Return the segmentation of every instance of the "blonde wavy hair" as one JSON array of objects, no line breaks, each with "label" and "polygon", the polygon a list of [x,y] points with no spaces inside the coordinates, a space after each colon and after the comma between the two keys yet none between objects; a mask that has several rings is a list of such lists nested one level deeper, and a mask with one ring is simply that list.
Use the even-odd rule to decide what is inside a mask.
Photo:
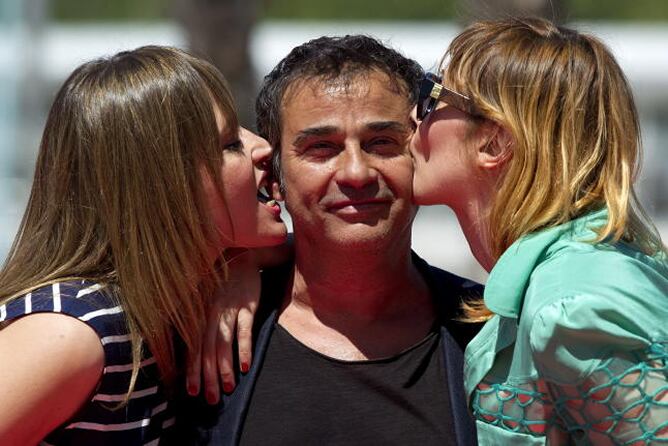
[{"label": "blonde wavy hair", "polygon": [[488,218],[488,239],[493,257],[497,259],[510,245],[525,234],[561,224],[596,209],[607,208],[609,215],[607,224],[599,230],[595,242],[623,240],[650,254],[667,251],[656,230],[638,202],[633,186],[639,170],[641,141],[638,116],[629,84],[610,50],[597,38],[536,18],[476,22],[469,26],[452,41],[440,65],[445,85],[470,97],[483,118],[497,123],[509,131],[514,139],[512,157],[499,181]]},{"label": "blonde wavy hair", "polygon": [[83,64],[72,73],[57,94],[48,116],[39,151],[31,193],[18,233],[0,274],[0,306],[46,284],[73,279],[84,279],[103,284],[124,309],[133,345],[133,371],[128,397],[132,391],[140,365],[142,338],[156,359],[164,383],[171,387],[177,374],[173,337],[179,336],[188,348],[197,348],[203,330],[208,299],[224,274],[211,258],[219,238],[209,221],[202,189],[201,173],[204,168],[222,191],[219,174],[223,151],[213,106],[218,107],[226,123],[222,138],[237,138],[238,124],[232,98],[222,74],[210,64],[176,48],[147,46]]}]

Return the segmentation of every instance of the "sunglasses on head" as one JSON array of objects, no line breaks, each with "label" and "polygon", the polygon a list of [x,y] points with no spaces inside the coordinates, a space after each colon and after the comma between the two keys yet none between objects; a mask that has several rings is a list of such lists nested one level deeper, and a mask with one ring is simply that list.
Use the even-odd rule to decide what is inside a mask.
[{"label": "sunglasses on head", "polygon": [[434,109],[438,101],[442,101],[464,112],[474,116],[478,115],[472,102],[468,97],[446,88],[441,83],[441,78],[433,73],[426,73],[420,85],[417,107],[417,116],[418,120],[424,120],[427,115]]}]

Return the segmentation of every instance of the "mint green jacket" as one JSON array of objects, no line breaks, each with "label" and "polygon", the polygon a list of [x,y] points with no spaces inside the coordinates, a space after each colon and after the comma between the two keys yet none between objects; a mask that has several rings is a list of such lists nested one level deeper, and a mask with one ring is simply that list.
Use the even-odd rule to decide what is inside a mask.
[{"label": "mint green jacket", "polygon": [[467,347],[465,355],[465,384],[470,407],[475,417],[480,445],[533,445],[556,444],[635,445],[668,442],[668,260],[664,252],[649,257],[628,244],[589,243],[597,236],[592,229],[604,225],[608,214],[604,209],[556,227],[525,236],[512,245],[501,257],[489,275],[484,297],[486,305],[495,314]]}]

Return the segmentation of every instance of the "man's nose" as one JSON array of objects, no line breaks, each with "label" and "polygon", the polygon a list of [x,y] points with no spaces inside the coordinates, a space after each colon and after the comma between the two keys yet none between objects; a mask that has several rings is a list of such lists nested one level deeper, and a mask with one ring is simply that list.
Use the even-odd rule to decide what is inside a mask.
[{"label": "man's nose", "polygon": [[336,178],[339,183],[353,187],[360,188],[377,181],[377,177],[378,173],[372,163],[371,156],[358,146],[346,148],[341,155],[341,159]]}]

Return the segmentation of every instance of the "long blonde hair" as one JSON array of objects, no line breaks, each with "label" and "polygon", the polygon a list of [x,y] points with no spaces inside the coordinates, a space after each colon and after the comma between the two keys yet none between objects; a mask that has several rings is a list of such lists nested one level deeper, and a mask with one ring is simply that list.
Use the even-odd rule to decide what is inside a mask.
[{"label": "long blonde hair", "polygon": [[208,296],[219,283],[221,275],[211,258],[211,250],[216,244],[215,230],[209,222],[202,192],[200,174],[204,168],[222,191],[218,174],[222,156],[221,143],[213,106],[219,107],[225,123],[224,137],[236,137],[238,124],[232,98],[223,78],[212,65],[175,48],[147,46],[83,64],[72,73],[58,92],[48,116],[40,147],[30,198],[17,235],[0,274],[0,306],[42,285],[74,278],[82,278],[103,284],[124,309],[133,345],[133,373],[128,395],[134,386],[139,368],[142,337],[156,359],[163,380],[168,386],[173,384],[177,371],[174,356],[174,334],[178,335],[189,349],[198,345],[204,322]]},{"label": "long blonde hair", "polygon": [[502,125],[512,133],[515,143],[511,160],[500,184],[489,220],[492,252],[496,258],[522,235],[568,221],[594,209],[607,207],[609,214],[608,224],[599,232],[598,240],[616,241],[621,239],[635,243],[648,253],[663,249],[657,232],[651,227],[635,197],[633,186],[639,167],[640,155],[640,128],[631,90],[621,69],[608,49],[598,39],[567,28],[557,26],[546,20],[534,18],[479,22],[470,26],[452,41],[443,63],[445,83],[471,97],[483,116]]},{"label": "long blonde hair", "polygon": [[595,209],[608,208],[608,223],[599,230],[595,241],[627,241],[650,255],[665,250],[658,233],[637,201],[633,186],[640,164],[640,127],[631,89],[615,58],[602,42],[594,37],[536,18],[475,22],[452,41],[441,65],[446,85],[470,97],[483,117],[499,124],[511,132],[514,140],[511,159],[497,186],[488,220],[488,237],[492,256],[496,259],[514,242],[525,234],[564,223]]}]

